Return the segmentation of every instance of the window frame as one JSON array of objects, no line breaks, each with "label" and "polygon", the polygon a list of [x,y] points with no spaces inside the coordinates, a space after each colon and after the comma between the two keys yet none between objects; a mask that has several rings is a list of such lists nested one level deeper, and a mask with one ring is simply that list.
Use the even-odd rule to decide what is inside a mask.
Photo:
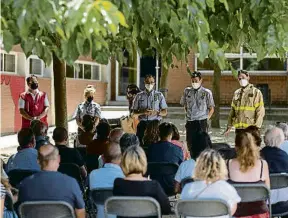
[{"label": "window frame", "polygon": [[[43,77],[44,73],[44,71],[45,65],[43,60],[41,59],[36,55],[30,55],[26,60],[26,65],[27,63],[26,67],[27,65],[27,70],[29,75],[34,75],[38,77]],[[30,72],[30,59],[34,59],[42,61],[41,62],[41,74],[34,74]]]},{"label": "window frame", "polygon": [[[17,52],[10,51],[8,54],[6,51],[2,50],[0,52],[1,57],[2,55],[3,57],[3,72],[0,68],[0,72],[6,74],[10,74],[14,75],[17,74],[18,61],[18,57]],[[15,72],[5,71],[4,72],[5,64],[5,58],[4,60],[5,54],[8,55],[13,55],[15,58]]]},{"label": "window frame", "polygon": [[[81,61],[77,60],[73,63],[76,64],[82,64],[82,67],[83,77],[81,78],[78,77],[78,72],[76,72],[76,70],[75,66],[73,66],[74,72],[74,76],[73,78],[69,77],[66,78],[71,79],[72,79],[87,80],[97,81],[101,81],[101,76],[102,78],[101,74],[102,74],[101,68],[101,64],[95,63],[97,62]],[[84,65],[90,65],[91,69],[91,78],[89,79],[85,79],[84,76]],[[92,68],[94,66],[98,66],[99,68],[99,79],[97,80],[92,79],[92,71],[93,73]],[[66,71],[66,64],[65,66],[65,73]]]}]

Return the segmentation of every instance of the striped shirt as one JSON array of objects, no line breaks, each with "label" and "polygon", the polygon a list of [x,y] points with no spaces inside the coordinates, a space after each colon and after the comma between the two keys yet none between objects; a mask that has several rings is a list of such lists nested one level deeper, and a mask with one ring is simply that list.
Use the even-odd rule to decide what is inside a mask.
[{"label": "striped shirt", "polygon": [[6,190],[3,184],[1,182],[1,199],[5,199],[6,191]]}]

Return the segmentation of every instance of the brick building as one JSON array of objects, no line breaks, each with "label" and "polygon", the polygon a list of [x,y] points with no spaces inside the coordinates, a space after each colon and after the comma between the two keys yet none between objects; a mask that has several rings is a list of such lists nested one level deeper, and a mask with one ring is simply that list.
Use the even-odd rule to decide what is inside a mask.
[{"label": "brick building", "polygon": [[[83,101],[83,91],[87,84],[93,84],[96,88],[96,93],[95,100],[102,105],[112,104],[116,105],[121,104],[126,101],[125,96],[126,86],[130,83],[134,83],[143,88],[143,81],[146,74],[156,75],[156,59],[149,57],[137,57],[137,67],[134,68],[123,65],[121,68],[118,63],[114,64],[112,62],[107,65],[101,65],[86,57],[80,57],[75,63],[76,67],[66,67],[67,107],[69,119],[72,117],[79,102]],[[18,109],[18,102],[19,94],[27,89],[25,78],[31,74],[37,75],[39,79],[39,86],[41,90],[47,92],[51,106],[48,116],[48,120],[49,124],[53,125],[54,119],[54,107],[53,103],[55,94],[53,88],[53,77],[52,66],[47,66],[36,56],[31,56],[26,58],[20,46],[14,46],[12,51],[8,54],[1,49],[1,122],[0,133],[5,134],[18,131],[21,125],[21,119]],[[230,53],[226,54],[227,58],[235,68],[245,69],[251,71],[251,81],[253,84],[260,85],[265,96],[271,95],[271,100],[272,104],[283,105],[288,106],[288,83],[287,60],[281,60],[274,57],[265,59],[257,63],[255,54],[243,53],[242,50],[238,53]],[[169,69],[167,103],[178,103],[185,87],[190,85],[190,78],[186,70],[186,63],[179,62],[175,62],[179,68]],[[221,79],[221,104],[225,105],[229,105],[234,91],[239,87],[237,80],[235,80],[230,71],[223,71]],[[202,64],[197,61],[197,57],[191,53],[188,64],[191,70],[200,70],[204,76],[204,86],[211,89],[213,72],[206,61]],[[125,54],[126,57],[129,61],[129,55]]]}]

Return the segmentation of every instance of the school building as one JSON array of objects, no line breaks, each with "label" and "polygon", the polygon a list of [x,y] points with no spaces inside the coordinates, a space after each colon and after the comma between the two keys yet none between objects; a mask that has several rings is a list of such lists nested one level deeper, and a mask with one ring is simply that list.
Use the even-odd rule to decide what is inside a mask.
[{"label": "school building", "polygon": [[[111,62],[107,65],[102,65],[95,62],[89,57],[80,57],[75,63],[75,67],[66,66],[67,107],[69,119],[72,117],[78,104],[83,101],[83,90],[89,84],[96,86],[96,92],[95,101],[103,105],[123,105],[126,100],[125,96],[126,88],[129,83],[134,83],[143,89],[144,87],[143,81],[146,74],[156,75],[157,64],[155,58],[137,56],[137,67],[134,68],[127,65],[120,66],[117,62]],[[25,78],[31,74],[37,75],[39,82],[39,89],[47,93],[51,105],[48,117],[49,124],[54,125],[54,106],[53,102],[55,93],[53,87],[53,69],[52,65],[46,67],[43,61],[34,55],[26,57],[19,45],[13,47],[12,51],[7,53],[2,49],[0,50],[1,56],[1,125],[0,130],[1,134],[6,134],[18,131],[21,126],[21,117],[18,110],[18,104],[19,94],[27,90]],[[244,53],[242,49],[237,53],[227,53],[226,56],[235,69],[240,69],[249,70],[251,77],[251,83],[260,87],[262,91],[267,103],[270,98],[271,105],[277,105],[288,106],[288,82],[287,59],[281,60],[275,57],[270,57],[258,62],[255,54]],[[187,72],[185,63],[174,61],[178,68],[169,69],[168,82],[167,102],[171,104],[178,104],[182,95],[184,88],[190,85],[190,78]],[[234,91],[239,87],[238,83],[229,70],[223,70],[221,78],[221,104],[226,106],[230,104]],[[191,54],[188,59],[188,64],[191,70],[197,70],[202,72],[205,87],[212,89],[212,81],[213,73],[208,61],[201,63],[197,60],[197,55]],[[127,61],[129,64],[129,54],[124,54]],[[158,80],[162,76],[160,72]]]}]

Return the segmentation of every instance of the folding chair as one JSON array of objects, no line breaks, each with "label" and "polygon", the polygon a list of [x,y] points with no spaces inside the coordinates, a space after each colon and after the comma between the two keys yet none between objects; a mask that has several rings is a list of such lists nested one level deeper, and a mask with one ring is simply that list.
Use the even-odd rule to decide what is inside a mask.
[{"label": "folding chair", "polygon": [[17,169],[9,171],[8,175],[9,179],[9,181],[12,186],[17,188],[21,181],[26,178],[34,174],[35,173],[39,172],[40,171],[24,170],[20,169]]},{"label": "folding chair", "polygon": [[154,199],[150,197],[111,197],[106,200],[104,208],[105,213],[105,217],[107,218],[109,214],[125,217],[139,217],[156,216],[159,218],[161,218],[161,209],[159,203]]},{"label": "folding chair", "polygon": [[187,177],[182,180],[181,181],[181,189],[183,189],[185,185],[189,183],[194,182],[194,179],[190,177]]},{"label": "folding chair", "polygon": [[76,218],[74,210],[71,205],[65,202],[61,201],[32,201],[30,202],[26,202],[22,203],[19,207],[19,213],[21,218]]},{"label": "folding chair", "polygon": [[271,210],[270,195],[270,191],[264,183],[260,184],[254,184],[232,183],[232,184],[237,191],[239,196],[241,197],[241,202],[250,202],[263,201],[268,200],[268,203],[270,216],[271,218]]},{"label": "folding chair", "polygon": [[98,188],[96,189],[92,189],[91,192],[91,198],[92,198],[94,203],[100,205],[104,205],[105,202],[108,198],[113,196],[113,189],[111,188]]},{"label": "folding chair", "polygon": [[[271,190],[275,190],[279,189],[286,188],[288,187],[288,173],[276,173],[274,174],[270,174],[270,180]],[[286,216],[288,215],[288,211],[280,214],[273,213],[273,210],[272,212],[272,216],[275,217],[279,217]]]},{"label": "folding chair", "polygon": [[176,216],[177,218],[190,216],[193,217],[208,217],[223,216],[225,215],[231,217],[231,213],[230,208],[226,201],[219,199],[210,199],[206,198],[204,199],[199,199],[183,200],[179,200],[176,205],[175,210]]},{"label": "folding chair", "polygon": [[174,195],[174,179],[178,169],[178,164],[172,163],[171,163],[151,162],[149,163],[148,164],[147,172],[146,174],[151,177],[149,178],[158,181],[167,195],[170,196]]}]

